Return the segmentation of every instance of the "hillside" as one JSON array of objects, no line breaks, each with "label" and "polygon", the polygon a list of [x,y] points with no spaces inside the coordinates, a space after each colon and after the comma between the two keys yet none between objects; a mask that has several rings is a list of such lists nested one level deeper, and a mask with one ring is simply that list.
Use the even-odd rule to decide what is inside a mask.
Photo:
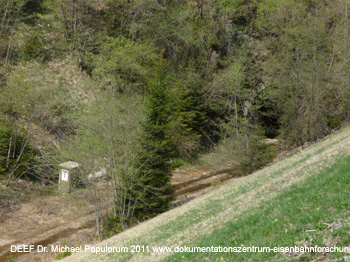
[{"label": "hillside", "polygon": [[[297,246],[308,245],[331,246],[335,245],[344,246],[350,246],[348,235],[349,229],[350,208],[348,200],[350,195],[350,158],[349,154],[350,142],[350,126],[348,125],[338,131],[305,149],[276,163],[260,170],[246,177],[234,179],[228,184],[180,207],[171,210],[102,242],[98,247],[108,246],[113,247],[129,247],[133,245],[143,245],[151,247],[202,246]],[[320,258],[332,261],[346,257],[346,254],[313,254],[243,253],[239,254],[221,253],[172,253],[162,252],[128,253],[80,253],[69,256],[64,261],[203,261],[242,261],[248,259],[258,261],[270,259],[280,261],[284,261],[288,259],[296,259],[309,261]]]},{"label": "hillside", "polygon": [[[84,224],[94,221],[95,226],[90,238],[96,243],[120,233],[184,203],[234,177],[233,186],[226,195],[233,200],[216,205],[225,190],[203,197],[203,218],[191,213],[188,224],[181,216],[183,208],[173,210],[182,221],[170,224],[187,232],[222,216],[231,221],[224,211],[232,207],[239,215],[254,211],[250,198],[260,192],[257,185],[265,182],[266,192],[261,193],[262,199],[273,202],[278,193],[273,187],[279,180],[278,175],[270,181],[263,171],[255,172],[286,152],[307,146],[350,120],[350,0],[193,0],[0,0],[0,214],[2,241],[1,253],[8,253],[7,246],[13,242],[26,241],[38,231],[50,238],[44,229],[52,229],[51,221],[68,222],[66,230],[75,226],[79,213],[67,214],[50,204],[61,198],[79,208],[80,198],[70,201],[70,196],[84,192],[81,216],[92,215]],[[20,234],[5,225],[21,228],[19,217],[26,217],[32,209],[38,211],[33,224],[29,218],[23,222],[26,226]],[[157,235],[155,230],[148,241],[154,245],[170,238],[165,234]],[[283,175],[294,180],[307,178],[304,172],[294,176],[292,169]],[[75,162],[75,168],[67,179],[66,162]],[[215,232],[216,223],[197,232]],[[68,182],[70,189],[62,192],[61,181]],[[185,238],[201,241],[201,235],[189,236],[184,233]],[[318,158],[315,152],[306,159]],[[187,208],[202,203],[197,200]],[[225,227],[225,220],[218,224]]]}]

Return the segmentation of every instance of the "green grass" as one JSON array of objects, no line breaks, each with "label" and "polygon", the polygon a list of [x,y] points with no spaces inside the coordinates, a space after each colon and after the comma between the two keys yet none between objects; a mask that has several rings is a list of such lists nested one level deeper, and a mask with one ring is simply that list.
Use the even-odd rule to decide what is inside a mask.
[{"label": "green grass", "polygon": [[[305,162],[315,155],[320,154],[328,147],[322,146],[314,154],[304,153],[306,152],[299,153],[302,157],[298,160],[292,162],[281,168],[279,168],[275,171],[270,173],[266,176],[252,182],[231,190],[225,194],[224,199],[209,199],[200,206],[200,210],[196,209],[188,210],[185,214],[178,216],[176,220],[160,226],[154,231],[152,235],[148,235],[147,238],[143,237],[130,240],[130,244],[137,243],[140,245],[147,245],[151,242],[156,243],[154,242],[162,243],[166,239],[179,232],[185,230],[195,224],[200,222],[209,217],[212,217],[219,212],[223,211],[227,206],[230,201],[235,201],[236,197],[249,192],[257,188],[262,184],[269,180],[280,176],[288,170]],[[128,260],[134,255],[130,253],[116,254],[111,253],[106,256],[110,259],[113,260],[117,258],[123,260]],[[338,140],[329,144],[329,147],[342,142]],[[179,258],[183,260],[182,255],[178,255]],[[212,240],[209,237],[209,242]]]},{"label": "green grass", "polygon": [[[191,246],[252,246],[294,246],[307,241],[308,246],[323,246],[325,223],[331,223],[340,216],[345,218],[350,216],[350,157],[346,156],[324,170],[316,176],[309,177],[304,183],[292,186],[286,191],[260,206],[258,210],[252,210],[237,220],[227,223],[220,229],[192,244]],[[166,261],[201,261],[205,259],[212,261],[283,261],[287,259],[280,254],[270,253],[198,253],[177,253],[167,258]],[[341,237],[336,245],[342,246],[350,244],[349,237],[350,226],[347,225],[333,232],[332,238]],[[305,254],[299,260],[310,261],[316,258],[321,254]],[[346,254],[329,254],[336,259]],[[318,230],[315,232],[309,233],[305,230]]]},{"label": "green grass", "polygon": [[64,252],[63,252],[56,254],[55,259],[56,260],[60,260],[71,255],[71,252],[70,251],[66,251]]}]

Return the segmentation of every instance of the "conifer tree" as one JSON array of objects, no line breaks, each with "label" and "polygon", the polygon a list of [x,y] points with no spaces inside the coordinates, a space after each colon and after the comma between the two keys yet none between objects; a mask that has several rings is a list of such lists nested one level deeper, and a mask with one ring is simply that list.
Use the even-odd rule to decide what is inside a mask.
[{"label": "conifer tree", "polygon": [[167,210],[172,200],[173,189],[170,183],[172,166],[171,168],[170,162],[174,154],[174,147],[172,139],[168,135],[171,119],[170,99],[167,88],[168,78],[165,62],[161,60],[155,71],[154,75],[149,81],[146,97],[147,100],[146,119],[143,125],[142,151],[138,160],[138,185],[134,188],[135,204],[135,215],[137,219],[142,220],[160,213]]},{"label": "conifer tree", "polygon": [[178,145],[178,150],[180,154],[189,159],[196,155],[200,149],[202,136],[202,132],[201,128],[205,125],[206,121],[206,116],[203,104],[203,98],[201,94],[200,85],[197,83],[185,87],[181,96],[181,100],[179,104],[178,114],[179,128],[180,128],[179,132],[180,134],[178,140]]}]

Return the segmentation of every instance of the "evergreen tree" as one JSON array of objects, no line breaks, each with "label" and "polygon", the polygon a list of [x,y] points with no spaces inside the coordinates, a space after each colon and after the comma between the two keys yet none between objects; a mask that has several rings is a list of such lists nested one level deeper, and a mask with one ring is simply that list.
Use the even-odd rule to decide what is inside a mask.
[{"label": "evergreen tree", "polygon": [[171,168],[170,161],[174,154],[174,148],[172,139],[168,135],[171,119],[170,99],[167,88],[168,78],[167,72],[165,69],[165,63],[161,61],[155,70],[154,76],[150,80],[146,96],[147,100],[146,119],[143,125],[143,137],[141,143],[142,151],[138,160],[138,174],[137,185],[134,189],[135,203],[135,207],[134,214],[138,220],[142,220],[160,213],[167,210],[172,199],[173,188],[170,183],[171,175]]},{"label": "evergreen tree", "polygon": [[190,159],[197,154],[199,150],[203,141],[201,141],[203,135],[201,130],[207,121],[203,103],[204,100],[201,93],[201,87],[198,82],[193,84],[185,87],[182,93],[178,111],[178,121],[179,135],[177,140],[179,155]]}]

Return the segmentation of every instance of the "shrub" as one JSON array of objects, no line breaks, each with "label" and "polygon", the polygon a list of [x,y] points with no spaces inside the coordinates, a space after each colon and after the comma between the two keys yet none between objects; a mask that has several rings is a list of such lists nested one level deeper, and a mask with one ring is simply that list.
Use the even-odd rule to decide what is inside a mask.
[{"label": "shrub", "polygon": [[43,60],[41,61],[47,60],[47,56],[45,52],[44,40],[39,36],[36,34],[35,34],[28,39],[23,48],[24,48],[23,53],[24,51],[24,56],[28,59],[36,59]]}]

